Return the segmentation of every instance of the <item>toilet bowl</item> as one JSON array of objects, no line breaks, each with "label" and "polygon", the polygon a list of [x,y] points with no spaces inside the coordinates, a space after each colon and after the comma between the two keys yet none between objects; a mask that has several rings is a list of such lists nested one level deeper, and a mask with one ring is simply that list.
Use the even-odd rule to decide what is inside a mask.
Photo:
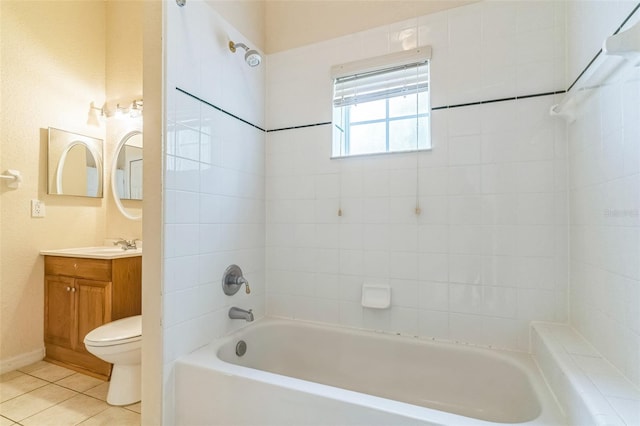
[{"label": "toilet bowl", "polygon": [[113,364],[107,399],[107,403],[114,405],[129,405],[141,400],[141,353],[142,333],[141,316],[138,315],[117,320],[103,325],[89,332],[84,339],[85,346],[88,352],[105,361]]}]

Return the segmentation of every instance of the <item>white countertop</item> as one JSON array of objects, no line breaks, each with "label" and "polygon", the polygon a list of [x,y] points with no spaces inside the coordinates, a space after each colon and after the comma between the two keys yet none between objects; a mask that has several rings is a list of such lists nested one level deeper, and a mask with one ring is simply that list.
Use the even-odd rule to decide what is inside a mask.
[{"label": "white countertop", "polygon": [[112,246],[100,246],[98,247],[85,247],[64,249],[48,250],[41,250],[39,254],[50,256],[73,257],[81,258],[104,259],[113,259],[131,257],[142,256],[142,248],[125,250],[120,247]]}]

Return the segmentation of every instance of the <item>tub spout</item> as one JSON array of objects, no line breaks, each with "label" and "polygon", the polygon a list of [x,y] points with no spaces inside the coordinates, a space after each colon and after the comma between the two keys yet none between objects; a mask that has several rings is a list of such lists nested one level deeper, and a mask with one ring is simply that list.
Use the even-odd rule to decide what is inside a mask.
[{"label": "tub spout", "polygon": [[251,309],[247,311],[247,310],[242,309],[235,307],[231,307],[229,311],[229,318],[234,319],[243,319],[249,322],[253,321],[254,317]]}]

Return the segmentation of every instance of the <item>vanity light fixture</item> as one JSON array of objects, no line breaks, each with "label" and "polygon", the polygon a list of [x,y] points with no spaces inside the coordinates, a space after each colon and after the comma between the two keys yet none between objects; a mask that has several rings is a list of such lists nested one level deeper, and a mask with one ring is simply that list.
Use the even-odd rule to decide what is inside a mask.
[{"label": "vanity light fixture", "polygon": [[100,107],[95,106],[93,101],[92,103],[91,101],[90,108],[90,113],[93,113],[93,109],[94,110],[100,111],[99,116],[99,118],[103,119],[107,117],[108,117],[108,115],[106,109],[105,110],[106,104]]},{"label": "vanity light fixture", "polygon": [[144,100],[141,99],[137,100],[133,100],[129,110],[130,111],[130,115],[132,118],[136,118],[141,116],[143,111],[143,101]]},{"label": "vanity light fixture", "polygon": [[100,107],[95,106],[95,102],[91,102],[87,117],[87,124],[94,126],[100,127],[105,120],[108,116],[107,112],[104,105]]},{"label": "vanity light fixture", "polygon": [[115,110],[109,110],[106,103],[101,107],[94,106],[94,102],[91,102],[90,107],[90,115],[95,116],[97,111],[99,111],[98,117],[102,120],[115,116],[119,118],[123,118],[127,115],[132,118],[137,118],[142,116],[143,108],[143,99],[135,99],[128,105],[117,104]]},{"label": "vanity light fixture", "polygon": [[116,117],[121,118],[125,116],[129,111],[129,107],[127,106],[122,106],[118,103],[116,106],[115,115]]},{"label": "vanity light fixture", "polygon": [[[113,112],[108,109],[106,103],[99,107],[95,106],[95,102],[91,102],[89,111],[90,121],[94,121],[95,119],[99,119],[100,121],[104,121],[108,118],[113,117]],[[98,124],[97,122],[92,124]]]}]

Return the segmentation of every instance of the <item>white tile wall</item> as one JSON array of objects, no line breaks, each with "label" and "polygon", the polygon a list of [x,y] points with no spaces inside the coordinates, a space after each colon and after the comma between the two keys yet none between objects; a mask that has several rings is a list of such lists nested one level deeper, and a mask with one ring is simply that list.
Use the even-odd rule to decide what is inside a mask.
[{"label": "white tile wall", "polygon": [[[566,152],[563,123],[548,116],[549,107],[559,100],[550,96],[435,111],[432,120],[433,151],[329,161],[331,142],[330,125],[269,133],[266,141],[268,314],[452,340],[528,350],[528,322],[532,320],[566,321],[566,241],[567,230],[565,202]],[[328,70],[334,64],[403,49],[397,34],[404,29],[415,29],[419,44],[432,44],[432,105],[437,106],[553,91],[563,88],[564,7],[558,2],[484,2],[268,56],[267,121],[269,129],[329,121],[332,85]],[[389,311],[373,312],[358,305],[362,282],[383,282],[392,285],[392,306]],[[414,214],[417,198],[423,213]]]},{"label": "white tile wall", "polygon": [[[569,301],[572,323],[619,369],[636,384],[640,383],[640,284],[639,178],[640,168],[638,79],[600,90],[570,129],[567,143],[564,122],[548,117],[548,108],[559,100],[549,96],[432,112],[432,152],[330,161],[331,135],[329,125],[269,133],[264,147],[265,134],[175,90],[177,86],[262,127],[275,128],[331,121],[329,66],[426,44],[433,45],[432,106],[440,106],[565,89],[596,52],[604,36],[613,31],[635,3],[620,0],[603,2],[487,1],[267,56],[266,67],[249,68],[226,48],[228,38],[248,42],[203,2],[191,1],[188,8],[167,8],[167,48],[164,266],[165,420],[171,424],[172,360],[243,324],[230,322],[225,314],[231,304],[274,315],[515,349],[528,349],[528,325],[531,320],[567,322]],[[223,269],[232,262],[241,265],[252,284],[252,294],[227,298],[217,290]],[[392,309],[385,311],[364,310],[360,305],[360,289],[363,282],[388,283],[392,288]],[[610,395],[618,413],[630,410],[624,399]],[[571,284],[567,257],[571,250]],[[417,200],[423,212],[414,214]]]},{"label": "white tile wall", "polygon": [[[246,324],[242,321],[229,319],[227,313],[231,305],[253,310],[257,319],[265,314],[265,241],[264,132],[246,124],[177,90],[181,88],[248,121],[264,128],[264,67],[248,68],[240,54],[232,54],[225,43],[230,39],[253,45],[225,21],[203,1],[190,1],[186,7],[180,8],[171,3],[167,8],[167,24],[166,131],[164,189],[164,280],[163,291],[164,363],[164,423],[173,424],[172,382],[174,362],[176,358],[206,344],[212,340]],[[251,295],[246,295],[244,290],[231,297],[222,293],[221,282],[223,271],[230,264],[239,264],[251,285]]]},{"label": "white tile wall", "polygon": [[[640,110],[638,106],[640,87],[638,69],[633,69],[631,73],[597,90],[581,105],[577,119],[569,127],[569,188],[571,273],[570,290],[571,323],[580,332],[616,367],[637,385],[640,385],[640,133]],[[579,54],[581,44],[590,39],[591,23],[599,23],[595,27],[602,36],[613,33],[635,4],[630,2],[592,3],[579,2],[569,9],[568,50],[576,49]],[[634,17],[636,23],[640,17]]]},{"label": "white tile wall", "polygon": [[604,39],[612,34],[629,14],[638,3],[634,0],[601,0],[599,1],[572,1],[566,2],[567,33],[567,75],[566,87],[572,83],[592,59],[602,46]]},{"label": "white tile wall", "polygon": [[640,390],[627,379],[588,342],[570,326],[561,324],[535,323],[532,326],[532,352],[547,381],[564,409],[571,424],[582,425],[606,425],[633,426],[640,423]]}]

